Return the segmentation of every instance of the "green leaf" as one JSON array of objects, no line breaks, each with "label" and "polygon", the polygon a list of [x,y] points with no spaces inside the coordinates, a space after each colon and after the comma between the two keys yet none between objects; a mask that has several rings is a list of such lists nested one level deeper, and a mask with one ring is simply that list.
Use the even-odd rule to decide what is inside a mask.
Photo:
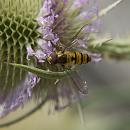
[{"label": "green leaf", "polygon": [[69,75],[73,70],[68,70],[61,72],[56,72],[44,70],[34,67],[21,64],[10,63],[9,65],[11,65],[24,70],[27,71],[31,72],[39,76],[40,77],[49,79],[53,79],[62,78]]},{"label": "green leaf", "polygon": [[100,44],[102,40],[102,37],[100,41],[100,39],[94,41],[94,40],[91,42],[89,42],[88,47],[87,49],[92,52],[94,52],[102,54],[103,57],[108,59],[109,58],[117,60],[130,60],[130,40],[129,38],[127,39],[128,38],[124,39],[117,39],[109,40],[107,41],[102,44]]}]

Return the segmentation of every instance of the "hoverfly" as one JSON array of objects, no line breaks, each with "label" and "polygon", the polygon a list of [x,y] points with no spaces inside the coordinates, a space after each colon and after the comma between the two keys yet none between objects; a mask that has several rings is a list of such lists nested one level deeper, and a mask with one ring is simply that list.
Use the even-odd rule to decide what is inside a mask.
[{"label": "hoverfly", "polygon": [[54,65],[55,64],[60,64],[64,66],[72,65],[77,64],[77,65],[86,64],[91,61],[91,57],[86,53],[85,54],[81,52],[77,51],[67,51],[67,49],[72,47],[73,45],[73,43],[76,37],[78,37],[79,34],[82,30],[87,24],[83,26],[79,29],[79,30],[74,36],[72,39],[73,40],[69,42],[72,43],[69,47],[65,47],[62,52],[60,49],[60,51],[56,51],[52,53],[48,58],[47,56],[47,62]]},{"label": "hoverfly", "polygon": [[91,61],[91,57],[87,54],[83,54],[82,52],[76,51],[63,51],[65,52],[60,51],[58,52],[53,52],[47,59],[47,61],[51,64],[57,64],[66,65],[64,66],[68,65],[79,64],[77,65],[86,64]]}]

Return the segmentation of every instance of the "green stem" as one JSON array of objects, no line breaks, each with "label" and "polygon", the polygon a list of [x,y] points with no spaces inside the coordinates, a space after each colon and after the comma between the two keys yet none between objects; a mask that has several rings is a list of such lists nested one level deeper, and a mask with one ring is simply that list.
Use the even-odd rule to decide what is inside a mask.
[{"label": "green stem", "polygon": [[[106,57],[113,58],[118,60],[119,59],[125,59],[130,60],[130,40],[128,39],[118,39],[116,40],[117,39],[106,42],[102,44],[100,43],[95,42],[97,41],[91,42],[89,44],[88,49],[92,51],[93,52],[97,52],[101,53],[104,57],[104,58]],[[98,41],[100,41],[99,39]]]}]

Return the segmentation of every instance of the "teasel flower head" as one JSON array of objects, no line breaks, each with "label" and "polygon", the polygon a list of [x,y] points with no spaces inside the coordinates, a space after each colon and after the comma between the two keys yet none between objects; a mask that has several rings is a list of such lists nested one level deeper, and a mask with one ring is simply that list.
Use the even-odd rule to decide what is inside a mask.
[{"label": "teasel flower head", "polygon": [[66,0],[37,0],[30,1],[22,0],[2,0],[0,3],[2,6],[0,9],[0,74],[2,81],[0,87],[0,116],[2,117],[6,115],[10,112],[15,110],[32,98],[39,102],[45,98],[45,101],[50,101],[53,105],[53,110],[60,110],[64,108],[72,103],[84,98],[87,94],[87,86],[86,81],[82,81],[78,72],[78,71],[73,64],[69,69],[61,66],[62,65],[52,65],[46,62],[47,57],[49,57],[52,53],[56,51],[69,50],[80,51],[89,54],[91,57],[92,61],[97,62],[101,60],[101,55],[90,51],[88,45],[92,40],[91,36],[98,32],[98,28],[100,24],[99,15],[99,10],[97,2],[94,0],[76,0],[72,1]]}]

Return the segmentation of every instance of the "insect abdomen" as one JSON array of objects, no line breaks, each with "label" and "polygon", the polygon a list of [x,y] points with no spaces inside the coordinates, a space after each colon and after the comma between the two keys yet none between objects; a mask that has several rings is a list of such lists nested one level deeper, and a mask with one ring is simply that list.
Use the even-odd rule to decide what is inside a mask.
[{"label": "insect abdomen", "polygon": [[75,51],[77,52],[65,52],[65,53],[67,56],[67,64],[80,64],[78,65],[82,64],[86,64],[91,61],[91,57],[87,54],[84,54],[80,52]]},{"label": "insect abdomen", "polygon": [[82,60],[82,64],[86,64],[91,61],[91,57],[87,54],[82,54],[83,56]]},{"label": "insect abdomen", "polygon": [[75,60],[75,64],[80,64],[78,65],[82,64],[86,64],[91,61],[91,59],[89,55],[88,54],[84,54],[80,52],[75,52],[75,57],[76,55]]}]

